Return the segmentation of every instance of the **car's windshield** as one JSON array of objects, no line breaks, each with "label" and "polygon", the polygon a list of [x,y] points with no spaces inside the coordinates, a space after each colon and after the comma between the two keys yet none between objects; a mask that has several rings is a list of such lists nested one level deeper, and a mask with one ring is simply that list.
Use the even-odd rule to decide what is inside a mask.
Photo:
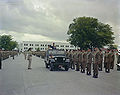
[{"label": "car's windshield", "polygon": [[65,51],[61,50],[49,50],[49,55],[65,55]]}]

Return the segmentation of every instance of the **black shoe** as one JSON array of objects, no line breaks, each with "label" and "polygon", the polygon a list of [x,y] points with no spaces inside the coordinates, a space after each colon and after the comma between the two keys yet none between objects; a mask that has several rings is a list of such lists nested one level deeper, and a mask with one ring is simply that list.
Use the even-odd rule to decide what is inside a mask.
[{"label": "black shoe", "polygon": [[31,70],[33,68],[28,68],[28,70]]}]

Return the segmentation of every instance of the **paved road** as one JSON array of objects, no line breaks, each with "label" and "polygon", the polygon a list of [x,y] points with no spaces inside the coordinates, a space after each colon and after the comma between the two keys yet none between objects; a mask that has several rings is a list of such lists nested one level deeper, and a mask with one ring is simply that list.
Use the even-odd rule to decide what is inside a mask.
[{"label": "paved road", "polygon": [[41,58],[33,57],[32,66],[32,70],[27,70],[27,60],[24,60],[24,56],[21,54],[20,56],[16,57],[15,56],[15,60],[12,60],[12,58],[6,59],[8,60],[3,61],[3,68],[4,69],[0,70],[0,95],[120,95],[120,72],[116,71],[117,70],[112,70],[110,74],[106,73],[103,71],[99,73],[99,78],[95,79],[92,78],[92,76],[88,76],[79,72],[77,72],[72,70],[66,71],[56,71],[52,72],[45,68],[43,60]]}]

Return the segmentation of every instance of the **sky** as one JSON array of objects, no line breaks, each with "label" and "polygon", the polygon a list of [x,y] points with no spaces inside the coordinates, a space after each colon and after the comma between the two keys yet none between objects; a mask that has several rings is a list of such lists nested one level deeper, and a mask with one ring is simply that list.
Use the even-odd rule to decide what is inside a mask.
[{"label": "sky", "polygon": [[0,0],[0,35],[6,34],[11,35],[13,36],[14,40],[15,40],[19,42],[24,41],[66,41],[68,38],[67,32],[70,24],[74,18],[79,17],[85,16],[92,17],[99,19],[99,21],[110,25],[113,27],[113,31],[115,36],[115,42],[116,44],[120,44],[120,18],[119,20],[120,14],[120,4],[119,0]]}]

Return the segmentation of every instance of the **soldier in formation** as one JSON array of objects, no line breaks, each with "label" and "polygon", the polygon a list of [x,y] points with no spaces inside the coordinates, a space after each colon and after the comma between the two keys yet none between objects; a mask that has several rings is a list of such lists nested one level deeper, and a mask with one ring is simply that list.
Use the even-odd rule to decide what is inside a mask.
[{"label": "soldier in formation", "polygon": [[115,55],[113,50],[109,51],[110,50],[106,50],[105,53],[101,50],[100,50],[97,48],[95,48],[95,51],[91,51],[89,48],[88,51],[82,50],[83,51],[79,50],[73,50],[67,51],[67,56],[70,60],[70,67],[71,69],[75,69],[77,71],[81,71],[81,73],[85,73],[85,71],[87,75],[91,75],[91,71],[93,70],[93,76],[94,78],[98,78],[98,72],[103,70],[103,62],[104,64],[105,72],[108,73],[110,73],[110,69],[113,69],[114,67],[114,65]]}]

